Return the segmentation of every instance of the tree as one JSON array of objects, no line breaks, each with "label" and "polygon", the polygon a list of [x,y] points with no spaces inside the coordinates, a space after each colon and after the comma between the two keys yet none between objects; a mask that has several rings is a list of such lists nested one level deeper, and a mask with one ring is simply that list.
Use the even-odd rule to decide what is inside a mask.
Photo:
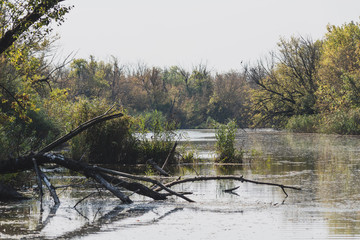
[{"label": "tree", "polygon": [[317,95],[319,98],[318,106],[323,111],[330,111],[330,112],[341,109],[348,109],[360,106],[360,24],[358,23],[351,22],[340,26],[328,26],[327,30],[328,30],[323,41],[322,53],[319,72],[320,76],[320,87],[318,90]]},{"label": "tree", "polygon": [[1,0],[0,3],[1,8],[0,15],[2,23],[0,33],[0,55],[4,53],[8,49],[18,40],[29,40],[34,37],[43,36],[49,32],[51,28],[48,27],[51,21],[53,20],[60,23],[64,20],[64,15],[72,8],[59,4],[65,0],[33,0],[21,1]]},{"label": "tree", "polygon": [[214,87],[213,82],[213,78],[210,71],[206,65],[200,64],[193,68],[191,73],[187,82],[187,90],[186,98],[183,108],[187,119],[185,127],[192,126],[198,126],[206,122],[208,115],[208,106],[210,98],[212,95]]},{"label": "tree", "polygon": [[314,42],[310,39],[306,39],[302,37],[297,38],[293,37],[288,41],[281,39],[278,45],[279,49],[279,53],[272,53],[269,60],[265,62],[260,60],[255,67],[246,68],[248,80],[254,84],[255,86],[252,92],[252,98],[255,121],[258,124],[280,124],[289,117],[294,115],[313,114],[317,111],[315,105],[316,101],[316,97],[315,93],[318,87],[318,68],[320,56],[321,42]]},{"label": "tree", "polygon": [[73,60],[70,66],[71,68],[69,75],[68,83],[68,87],[71,87],[71,92],[73,97],[80,96],[84,96],[88,98],[107,97],[109,91],[111,74],[113,74],[112,70],[112,66],[101,61],[100,62],[96,61],[94,56],[90,56],[90,60],[88,61],[85,59],[77,59]]},{"label": "tree", "polygon": [[51,1],[29,0],[25,1],[3,0],[0,4],[0,98],[0,129],[1,161],[9,154],[18,155],[22,152],[38,147],[41,143],[54,128],[43,112],[39,109],[41,96],[44,91],[43,87],[49,83],[49,78],[53,73],[45,59],[45,52],[51,44],[50,38],[48,37],[51,30],[50,22],[54,21],[60,24],[64,20],[64,16],[71,8],[59,3],[63,1]]},{"label": "tree", "polygon": [[211,97],[209,101],[209,105],[208,114],[215,120],[220,123],[224,123],[230,119],[235,119],[238,124],[242,127],[249,126],[249,115],[248,117],[250,100],[249,97],[249,84],[246,80],[246,77],[244,73],[236,72],[234,71],[223,74],[217,74],[214,79],[214,90]]}]

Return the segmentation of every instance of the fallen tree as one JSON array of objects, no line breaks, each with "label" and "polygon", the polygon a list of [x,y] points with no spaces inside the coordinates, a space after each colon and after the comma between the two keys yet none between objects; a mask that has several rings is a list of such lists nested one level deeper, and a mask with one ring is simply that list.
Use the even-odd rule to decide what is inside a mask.
[{"label": "fallen tree", "polygon": [[[183,179],[179,179],[165,184],[153,178],[135,175],[93,165],[83,162],[74,160],[50,151],[63,144],[82,132],[99,123],[123,116],[121,113],[111,113],[111,108],[105,113],[86,122],[64,136],[51,143],[36,153],[32,153],[28,155],[13,159],[9,159],[5,161],[0,161],[0,174],[34,170],[36,174],[39,188],[40,199],[42,200],[43,191],[42,188],[42,182],[47,187],[53,199],[56,207],[61,203],[57,195],[56,190],[46,175],[39,166],[43,166],[47,164],[55,164],[75,172],[80,173],[88,178],[92,179],[110,192],[124,203],[129,205],[133,202],[128,195],[124,193],[122,189],[151,198],[155,200],[165,200],[169,196],[176,196],[188,202],[194,202],[193,200],[185,196],[185,194],[176,192],[170,189],[170,187],[187,182],[217,180],[230,180],[275,186],[280,187],[287,196],[285,189],[302,190],[299,188],[280,184],[263,182],[246,179],[242,176],[205,176]],[[147,162],[163,175],[168,175],[163,169],[166,164],[166,159],[162,169],[151,160]],[[152,183],[157,188],[150,188],[143,183]],[[170,151],[175,151],[174,148]]]}]

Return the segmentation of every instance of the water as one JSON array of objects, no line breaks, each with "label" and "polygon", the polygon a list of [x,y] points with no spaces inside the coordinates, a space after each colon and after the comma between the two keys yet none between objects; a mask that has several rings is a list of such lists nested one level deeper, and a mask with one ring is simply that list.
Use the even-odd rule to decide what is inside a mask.
[{"label": "water", "polygon": [[[122,205],[120,201],[103,191],[100,198],[96,193],[73,208],[79,200],[96,190],[93,185],[81,177],[61,179],[58,174],[50,174],[55,185],[74,183],[80,186],[58,190],[61,204],[57,210],[51,209],[52,201],[48,195],[44,202],[44,213],[40,212],[40,205],[36,199],[17,203],[0,204],[0,238],[84,239],[234,239],[360,239],[360,138],[356,136],[348,136],[309,134],[296,134],[269,130],[255,131],[238,131],[236,143],[246,151],[244,164],[230,165],[215,165],[212,160],[215,140],[213,130],[190,130],[183,132],[193,145],[192,149],[197,149],[197,154],[204,159],[195,165],[189,164],[173,169],[176,175],[196,176],[196,174],[205,175],[244,175],[244,178],[301,187],[303,191],[287,190],[287,199],[280,188],[276,187],[231,181],[218,181],[196,182],[175,186],[173,190],[194,192],[189,197],[197,202],[189,203],[175,197],[170,198],[166,201],[153,201],[147,198],[133,195],[134,205]],[[240,186],[232,195],[222,190]]]}]

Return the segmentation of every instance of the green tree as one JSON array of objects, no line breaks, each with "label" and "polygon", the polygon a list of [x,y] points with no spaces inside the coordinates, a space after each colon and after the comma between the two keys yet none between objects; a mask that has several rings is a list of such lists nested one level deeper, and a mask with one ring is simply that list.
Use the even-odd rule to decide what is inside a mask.
[{"label": "green tree", "polygon": [[109,93],[109,79],[111,78],[112,70],[110,64],[106,64],[100,60],[100,62],[96,61],[94,56],[90,56],[90,60],[88,61],[84,59],[75,59],[71,64],[71,70],[69,74],[69,84],[71,88],[72,96],[85,96],[89,98],[106,97]]},{"label": "green tree", "polygon": [[289,40],[280,39],[279,45],[279,53],[272,53],[270,60],[265,63],[261,60],[256,67],[246,68],[247,75],[250,82],[255,86],[252,92],[252,106],[254,113],[255,124],[263,125],[281,125],[285,123],[288,118],[294,115],[315,114],[317,110],[315,105],[316,101],[316,92],[318,88],[318,68],[320,56],[321,42],[318,41],[314,42],[310,39],[306,39],[301,37],[296,38],[294,37]]},{"label": "green tree", "polygon": [[342,109],[344,110],[360,106],[360,24],[358,23],[351,22],[340,26],[328,26],[323,45],[319,72],[320,76],[320,87],[317,92],[317,96],[319,97],[318,106],[323,111],[330,111],[330,112]]},{"label": "green tree", "polygon": [[17,1],[5,0],[0,2],[0,108],[1,154],[1,159],[7,158],[6,154],[18,155],[22,152],[39,147],[41,140],[45,140],[54,128],[44,112],[40,110],[41,92],[45,83],[47,83],[52,72],[45,62],[45,52],[51,43],[48,37],[51,30],[51,22],[62,23],[64,15],[72,8],[59,3],[63,1],[41,1],[37,0]]},{"label": "green tree", "polygon": [[64,21],[64,16],[72,7],[62,5],[63,0],[27,0],[23,1],[1,0],[0,3],[0,16],[1,20],[0,31],[0,55],[10,48],[16,41],[31,41],[35,38],[41,38],[47,35],[51,30],[50,23],[53,21],[60,23]]}]

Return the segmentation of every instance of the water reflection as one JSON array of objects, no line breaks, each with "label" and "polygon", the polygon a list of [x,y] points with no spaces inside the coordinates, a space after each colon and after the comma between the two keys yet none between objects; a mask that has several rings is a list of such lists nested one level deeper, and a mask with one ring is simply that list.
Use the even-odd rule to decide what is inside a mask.
[{"label": "water reflection", "polygon": [[[45,210],[42,214],[37,199],[14,203],[0,204],[0,238],[66,238],[107,239],[111,238],[140,239],[151,236],[158,239],[221,239],[225,238],[252,239],[360,239],[360,190],[359,186],[360,174],[360,138],[355,136],[346,136],[311,134],[297,134],[267,130],[259,131],[239,131],[237,135],[238,148],[245,150],[245,160],[242,164],[228,165],[215,165],[212,160],[215,137],[213,130],[190,130],[183,133],[205,159],[197,164],[190,163],[180,167],[175,165],[171,170],[174,174],[182,176],[211,175],[243,175],[249,179],[266,181],[301,187],[304,191],[287,190],[289,196],[286,200],[280,188],[232,181],[219,181],[197,182],[175,186],[173,190],[194,192],[191,198],[197,202],[190,204],[176,198],[161,202],[154,202],[142,196],[133,195],[134,205],[119,205],[119,201],[105,192],[95,194],[82,202],[74,210],[73,205],[96,189],[83,178],[75,177],[60,178],[54,173],[51,180],[57,185],[65,185],[76,182],[78,186],[66,188],[59,195],[62,203],[55,213],[51,206],[52,201],[50,197],[45,198]],[[223,190],[240,186],[231,195]],[[138,168],[135,170],[141,173],[144,169]]]}]

